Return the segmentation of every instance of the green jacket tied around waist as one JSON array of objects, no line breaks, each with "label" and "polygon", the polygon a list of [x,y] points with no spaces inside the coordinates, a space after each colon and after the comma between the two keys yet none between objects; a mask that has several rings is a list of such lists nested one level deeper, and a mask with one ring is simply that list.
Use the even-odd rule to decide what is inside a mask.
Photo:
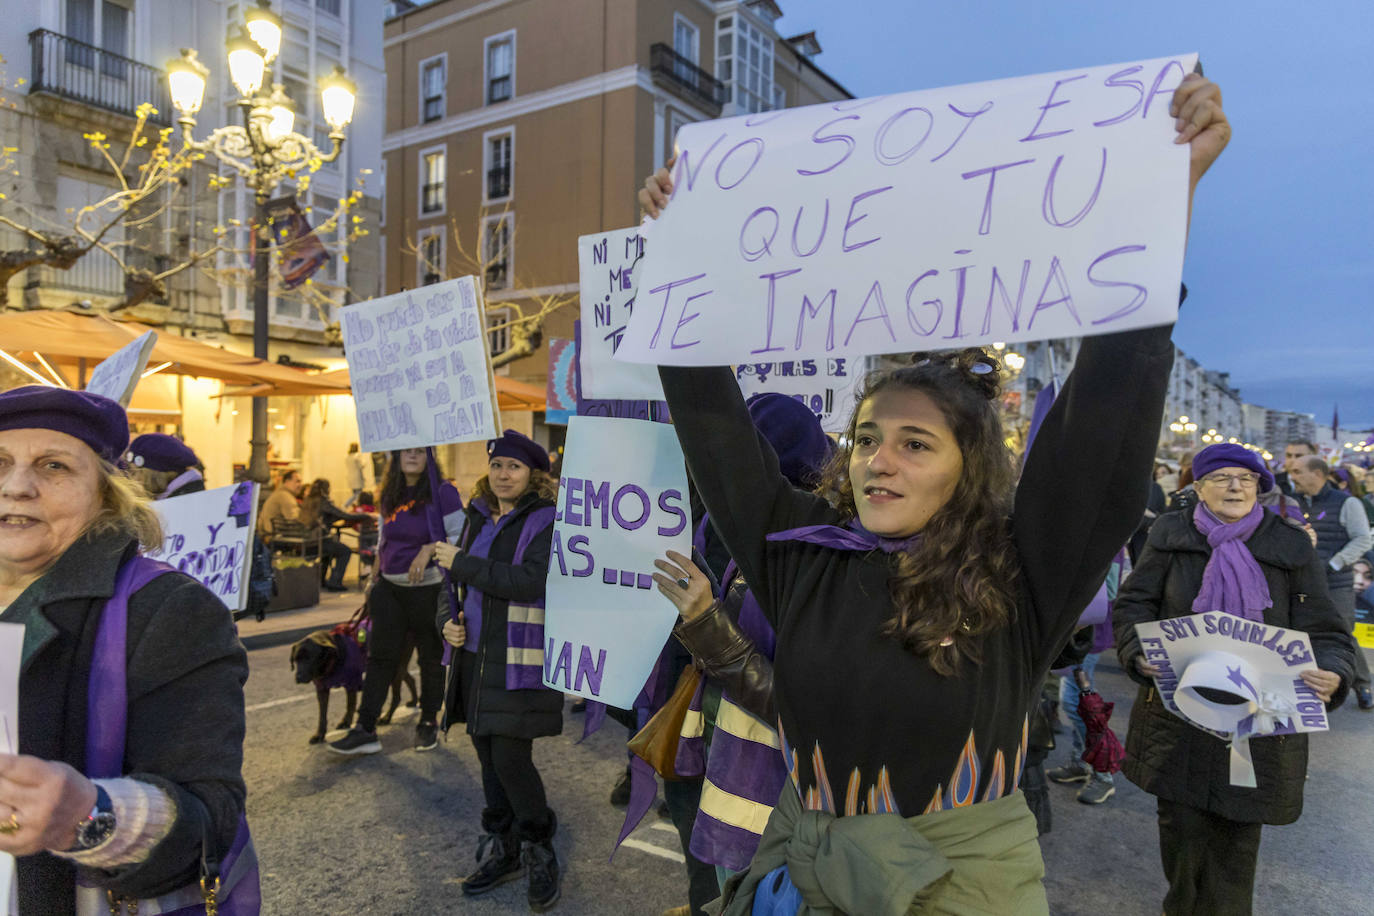
[{"label": "green jacket tied around waist", "polygon": [[726,883],[722,899],[713,904],[723,916],[749,916],[759,884],[774,869],[787,864],[789,876],[804,899],[797,916],[937,914],[956,916],[990,916],[996,914],[1049,914],[1042,880],[1044,872],[1034,820],[1020,791],[997,800],[905,819],[893,814],[873,814],[836,818],[824,812],[804,810],[794,786],[789,782],[784,788],[748,871],[734,876]]}]

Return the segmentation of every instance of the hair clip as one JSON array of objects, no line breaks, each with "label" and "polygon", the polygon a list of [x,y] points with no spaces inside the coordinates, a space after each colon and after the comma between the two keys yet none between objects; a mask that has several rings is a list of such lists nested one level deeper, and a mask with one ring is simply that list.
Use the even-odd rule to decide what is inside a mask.
[{"label": "hair clip", "polygon": [[984,362],[975,362],[970,366],[968,371],[975,375],[984,375],[994,371],[994,367]]}]

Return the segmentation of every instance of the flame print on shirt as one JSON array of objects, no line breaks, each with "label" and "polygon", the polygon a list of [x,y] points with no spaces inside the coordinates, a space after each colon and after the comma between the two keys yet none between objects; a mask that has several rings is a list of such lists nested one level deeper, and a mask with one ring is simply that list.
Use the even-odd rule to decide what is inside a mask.
[{"label": "flame print on shirt", "polygon": [[[896,803],[886,765],[880,769],[877,781],[864,790],[859,769],[854,767],[849,777],[843,800],[843,810],[837,809],[819,741],[813,748],[811,762],[816,785],[802,790],[798,754],[790,745],[780,721],[778,731],[785,764],[805,809],[823,811],[838,816],[874,813],[901,814]],[[1026,756],[1029,723],[1028,716],[1023,721],[1021,740],[1010,771],[1006,768],[1006,757],[1000,748],[996,752],[979,798],[980,761],[974,732],[970,732],[947,783],[937,787],[923,814],[972,805],[979,801],[992,801],[1017,790]]]},{"label": "flame print on shirt", "polygon": [[388,524],[394,522],[398,516],[416,507],[417,501],[413,499],[399,505],[389,514],[384,517],[384,524]]}]

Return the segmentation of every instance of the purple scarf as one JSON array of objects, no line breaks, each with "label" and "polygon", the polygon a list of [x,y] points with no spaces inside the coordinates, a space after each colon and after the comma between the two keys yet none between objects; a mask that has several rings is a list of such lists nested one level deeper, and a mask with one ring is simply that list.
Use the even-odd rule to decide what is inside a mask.
[{"label": "purple scarf", "polygon": [[1262,623],[1264,610],[1273,606],[1266,579],[1245,543],[1258,527],[1265,516],[1257,502],[1245,518],[1230,524],[1224,523],[1202,504],[1194,512],[1194,526],[1205,536],[1212,551],[1203,575],[1201,585],[1192,607],[1194,614],[1219,611]]},{"label": "purple scarf", "polygon": [[770,542],[785,541],[801,541],[840,550],[867,551],[876,549],[891,553],[906,550],[915,545],[920,537],[919,533],[903,539],[886,538],[872,533],[863,527],[856,517],[845,528],[829,525],[810,525],[768,534],[765,539]]}]

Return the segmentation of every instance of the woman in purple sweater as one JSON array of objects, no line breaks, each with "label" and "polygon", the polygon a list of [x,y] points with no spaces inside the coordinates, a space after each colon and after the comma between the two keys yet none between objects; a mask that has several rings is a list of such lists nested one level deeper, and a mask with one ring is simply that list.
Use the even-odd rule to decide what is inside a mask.
[{"label": "woman in purple sweater", "polygon": [[380,499],[383,520],[378,551],[381,576],[370,583],[367,601],[372,625],[362,696],[356,726],[329,748],[344,755],[372,754],[382,750],[374,729],[387,692],[399,665],[405,664],[404,649],[408,637],[412,639],[419,655],[421,716],[415,732],[414,747],[421,752],[437,747],[437,715],[443,700],[442,643],[433,623],[442,585],[442,574],[433,561],[434,552],[431,521],[440,521],[447,536],[454,537],[460,532],[464,513],[461,497],[452,485],[442,482],[437,498],[431,491],[425,448],[392,451]]}]

